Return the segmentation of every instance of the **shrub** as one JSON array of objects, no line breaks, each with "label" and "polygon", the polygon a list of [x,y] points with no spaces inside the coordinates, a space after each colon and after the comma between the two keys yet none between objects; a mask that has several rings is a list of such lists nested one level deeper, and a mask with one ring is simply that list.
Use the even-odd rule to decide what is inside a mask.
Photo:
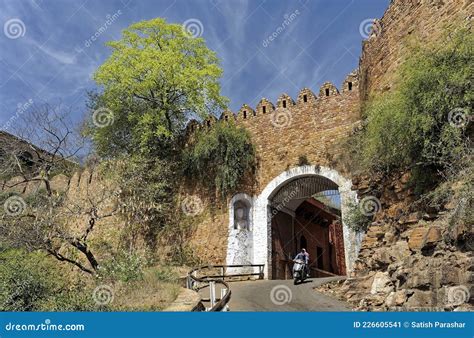
[{"label": "shrub", "polygon": [[348,206],[347,212],[343,214],[343,219],[345,224],[351,229],[357,232],[365,232],[369,226],[371,222],[371,217],[364,215],[361,210],[357,203],[351,202]]},{"label": "shrub", "polygon": [[124,251],[117,253],[110,259],[103,262],[100,267],[99,272],[99,277],[116,281],[127,282],[142,279],[143,275],[144,260],[141,256],[137,255],[138,254],[123,252]]},{"label": "shrub", "polygon": [[172,161],[145,158],[139,155],[134,155],[106,162],[102,165],[101,169],[104,174],[110,177],[113,182],[117,185],[116,191],[121,213],[127,222],[127,226],[123,234],[126,240],[132,239],[140,236],[146,240],[149,245],[153,246],[155,243],[155,238],[159,230],[172,221],[173,214],[175,189],[175,182],[172,178],[176,170],[176,164]]},{"label": "shrub", "polygon": [[[474,35],[467,29],[459,29],[445,38],[440,44],[422,46],[411,46],[410,55],[400,68],[394,88],[391,92],[372,98],[365,108],[363,114],[365,126],[355,141],[357,155],[354,162],[362,164],[363,170],[388,171],[409,166],[420,168],[419,172],[432,177],[434,172],[442,176],[453,175],[462,168],[469,153],[468,141],[472,133],[471,126],[469,122],[474,99],[472,84],[474,76]],[[456,117],[463,119],[465,123],[459,123]]]},{"label": "shrub", "polygon": [[93,310],[95,307],[91,297],[91,293],[84,285],[73,282],[67,279],[59,267],[51,262],[49,258],[38,252],[29,253],[18,250],[4,250],[0,255],[0,311],[76,311]]},{"label": "shrub", "polygon": [[172,267],[168,266],[157,266],[159,267],[151,268],[149,273],[153,274],[154,279],[165,282],[170,282],[175,283],[178,281],[179,277],[176,272]]},{"label": "shrub", "polygon": [[242,180],[245,174],[251,172],[255,165],[255,148],[251,141],[250,134],[244,128],[238,127],[231,121],[229,122],[218,122],[210,129],[203,129],[198,131],[194,143],[186,150],[184,155],[185,171],[186,176],[192,178],[198,178],[198,180],[210,188],[217,190],[224,197],[230,192],[236,189],[238,185]]},{"label": "shrub", "polygon": [[28,255],[20,251],[9,250],[2,253],[0,257],[0,311],[30,311],[41,310],[41,301],[51,293],[53,287],[51,281],[48,277],[47,272],[38,266],[38,259],[32,255]]}]

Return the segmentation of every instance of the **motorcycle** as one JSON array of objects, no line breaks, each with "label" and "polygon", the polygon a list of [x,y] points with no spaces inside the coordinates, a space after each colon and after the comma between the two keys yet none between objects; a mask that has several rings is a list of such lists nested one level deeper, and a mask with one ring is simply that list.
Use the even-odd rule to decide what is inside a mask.
[{"label": "motorcycle", "polygon": [[299,282],[297,281],[303,282],[306,278],[306,265],[304,261],[300,259],[295,259],[297,260],[294,260],[293,271],[294,285],[295,285]]}]

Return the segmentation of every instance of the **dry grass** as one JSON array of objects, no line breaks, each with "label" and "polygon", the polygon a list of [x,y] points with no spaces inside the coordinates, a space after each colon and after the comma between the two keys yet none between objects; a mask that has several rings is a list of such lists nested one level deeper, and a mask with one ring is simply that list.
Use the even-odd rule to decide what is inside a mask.
[{"label": "dry grass", "polygon": [[122,283],[116,286],[114,300],[112,308],[116,311],[161,311],[173,302],[178,295],[180,288],[177,277],[173,271],[159,267],[154,267],[146,270],[144,274],[143,279],[127,283]]}]

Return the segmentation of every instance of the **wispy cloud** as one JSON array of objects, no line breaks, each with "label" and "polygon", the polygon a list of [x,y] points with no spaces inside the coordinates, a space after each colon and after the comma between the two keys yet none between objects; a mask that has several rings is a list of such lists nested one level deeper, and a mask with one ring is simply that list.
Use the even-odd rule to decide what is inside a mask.
[{"label": "wispy cloud", "polygon": [[56,50],[40,44],[36,42],[33,42],[34,46],[39,49],[44,53],[49,56],[61,63],[70,65],[76,63],[76,55],[74,54],[62,51]]},{"label": "wispy cloud", "polygon": [[[262,0],[201,0],[197,1],[153,0],[130,1],[124,0],[97,1],[53,0],[15,1],[0,0],[0,22],[3,26],[6,21],[13,18],[19,18],[25,23],[26,33],[19,39],[9,39],[0,30],[0,123],[8,119],[20,103],[25,102],[31,98],[35,101],[60,99],[66,104],[75,105],[80,119],[85,91],[96,87],[90,77],[94,71],[111,53],[103,44],[109,40],[118,38],[121,31],[133,22],[161,16],[174,23],[182,23],[191,18],[201,20],[203,27],[203,35],[209,47],[216,51],[224,68],[223,93],[231,99],[230,108],[236,112],[243,102],[255,105],[262,95],[274,101],[283,91],[294,97],[302,87],[311,87],[315,92],[324,81],[332,81],[338,86],[347,74],[356,67],[361,43],[359,25],[362,20],[381,16],[390,1],[359,0],[355,1],[291,0],[274,1]],[[89,46],[81,51],[76,46],[81,46],[104,25],[104,21],[119,10],[123,13]],[[278,29],[278,37],[267,47],[262,47],[262,41]],[[282,22],[296,10],[300,13],[287,25]]]}]

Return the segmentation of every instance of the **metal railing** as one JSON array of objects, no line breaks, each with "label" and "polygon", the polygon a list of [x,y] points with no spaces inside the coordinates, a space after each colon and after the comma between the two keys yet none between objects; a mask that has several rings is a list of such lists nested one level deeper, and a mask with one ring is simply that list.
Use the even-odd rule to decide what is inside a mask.
[{"label": "metal railing", "polygon": [[[229,309],[228,304],[231,297],[231,292],[229,284],[225,282],[225,278],[232,279],[243,277],[247,277],[258,276],[258,279],[263,279],[264,275],[264,265],[242,264],[244,265],[213,265],[197,267],[188,273],[186,284],[187,288],[194,290],[198,292],[207,288],[209,289],[209,298],[202,298],[201,301],[210,303],[210,307],[206,308],[206,311],[228,311]],[[233,269],[237,269],[242,268],[251,270],[252,272],[236,273],[228,273],[228,268]],[[216,297],[216,286],[220,284],[220,296]],[[208,273],[202,273],[207,270],[210,272]],[[258,268],[258,272],[253,272],[257,268]]]}]

